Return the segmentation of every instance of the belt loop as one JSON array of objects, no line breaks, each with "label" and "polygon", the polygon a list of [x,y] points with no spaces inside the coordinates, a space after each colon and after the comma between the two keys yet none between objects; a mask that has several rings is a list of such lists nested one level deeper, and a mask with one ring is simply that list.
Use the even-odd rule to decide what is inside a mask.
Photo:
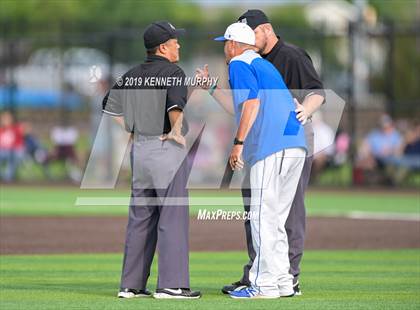
[{"label": "belt loop", "polygon": [[151,136],[144,135],[138,134],[136,134],[135,137],[135,141],[142,142],[152,140],[160,140],[161,135]]}]

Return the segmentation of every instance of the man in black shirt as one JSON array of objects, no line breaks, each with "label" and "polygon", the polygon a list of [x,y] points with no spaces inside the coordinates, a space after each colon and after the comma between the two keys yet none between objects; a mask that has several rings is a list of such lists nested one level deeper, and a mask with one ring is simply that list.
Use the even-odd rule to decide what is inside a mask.
[{"label": "man in black shirt", "polygon": [[[315,70],[310,57],[303,49],[287,43],[276,35],[266,15],[260,10],[249,10],[238,18],[238,22],[247,23],[254,31],[256,38],[256,45],[262,57],[270,61],[281,74],[286,85],[295,98],[297,117],[304,126],[308,149],[308,153],[292,206],[286,224],[289,247],[290,273],[294,276],[294,285],[295,295],[301,295],[299,284],[300,263],[303,253],[306,215],[304,201],[304,197],[311,171],[313,148],[313,130],[310,117],[324,102],[325,95],[322,84]],[[252,243],[250,221],[246,219],[245,227],[248,253],[250,260],[244,267],[242,280],[223,287],[222,292],[226,294],[233,290],[242,288],[250,285],[249,278],[249,271],[255,257],[255,252]],[[233,111],[230,96],[217,85],[213,85],[209,91],[228,113]],[[250,210],[249,201],[251,194],[249,182],[249,174],[248,172],[242,185],[245,212]],[[202,69],[197,69],[198,75],[204,77],[208,76],[208,69],[207,65]]]},{"label": "man in black shirt", "polygon": [[184,82],[185,75],[182,69],[175,64],[179,59],[179,44],[176,38],[185,31],[176,28],[168,22],[155,22],[148,26],[144,33],[144,42],[148,55],[145,63],[135,67],[123,75],[105,97],[103,103],[103,112],[112,116],[133,135],[133,142],[131,151],[132,189],[126,237],[121,283],[120,298],[147,297],[152,296],[146,287],[156,246],[159,250],[159,273],[155,298],[176,298],[195,299],[201,296],[200,292],[189,290],[189,248],[188,229],[189,225],[187,180],[188,180],[187,154],[184,135],[188,129],[183,117],[183,110],[187,101],[187,88]]}]

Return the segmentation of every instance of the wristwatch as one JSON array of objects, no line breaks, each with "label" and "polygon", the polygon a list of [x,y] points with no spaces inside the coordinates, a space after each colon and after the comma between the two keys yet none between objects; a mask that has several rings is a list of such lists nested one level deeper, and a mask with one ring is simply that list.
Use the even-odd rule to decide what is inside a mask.
[{"label": "wristwatch", "polygon": [[217,83],[215,83],[215,84],[211,86],[208,90],[209,94],[212,96],[214,92],[217,87]]},{"label": "wristwatch", "polygon": [[239,140],[235,137],[233,144],[236,145],[243,145],[244,142],[240,140]]}]

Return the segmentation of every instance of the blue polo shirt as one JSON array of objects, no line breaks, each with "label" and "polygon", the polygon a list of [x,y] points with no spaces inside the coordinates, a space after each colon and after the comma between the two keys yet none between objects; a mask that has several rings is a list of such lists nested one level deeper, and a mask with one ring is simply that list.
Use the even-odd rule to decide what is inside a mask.
[{"label": "blue polo shirt", "polygon": [[251,50],[248,50],[240,55],[231,59],[229,66],[229,81],[233,96],[236,123],[239,126],[242,110],[242,103],[251,99],[259,99],[260,103],[259,112],[253,125],[244,142],[244,148],[243,155],[245,162],[251,166],[269,156],[284,149],[300,147],[306,149],[306,145],[303,127],[296,118],[294,101],[281,76],[276,68],[268,61],[264,59],[257,53]]}]

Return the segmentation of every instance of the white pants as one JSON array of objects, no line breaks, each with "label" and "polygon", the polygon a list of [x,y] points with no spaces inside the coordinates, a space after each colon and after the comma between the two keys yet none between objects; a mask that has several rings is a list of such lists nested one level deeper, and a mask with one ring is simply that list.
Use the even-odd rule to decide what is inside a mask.
[{"label": "white pants", "polygon": [[293,294],[293,277],[289,272],[288,242],[285,225],[295,194],[305,160],[306,152],[303,148],[289,148],[271,155],[253,165],[250,172],[251,196],[251,231],[253,244],[256,254],[249,276],[250,282],[262,295],[273,296],[287,296]]}]

